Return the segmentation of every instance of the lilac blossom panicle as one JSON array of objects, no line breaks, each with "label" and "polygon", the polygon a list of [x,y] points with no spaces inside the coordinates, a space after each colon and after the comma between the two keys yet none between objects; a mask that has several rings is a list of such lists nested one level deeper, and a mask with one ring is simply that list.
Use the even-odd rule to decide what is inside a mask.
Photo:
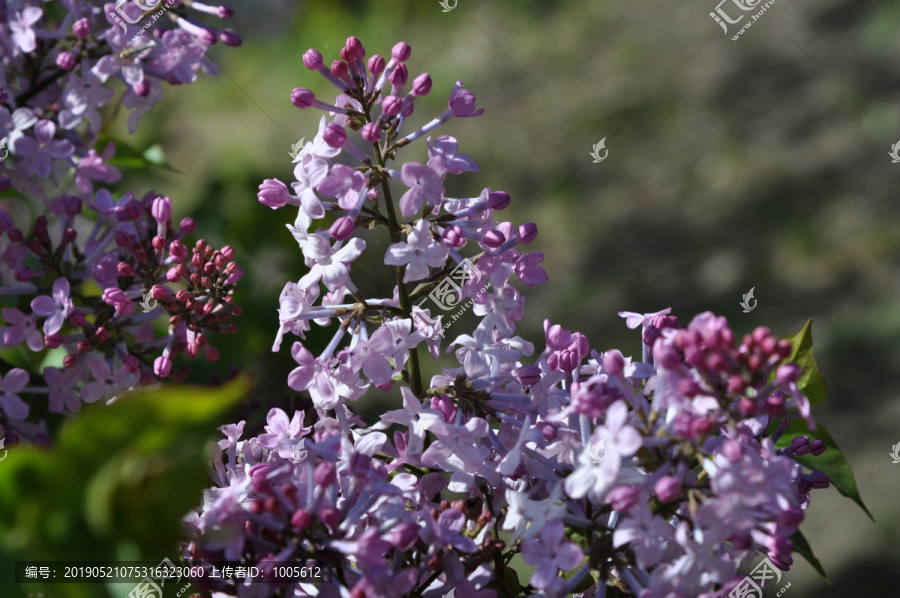
[{"label": "lilac blossom panicle", "polygon": [[[641,327],[642,355],[633,359],[616,350],[597,351],[585,335],[546,320],[543,351],[515,334],[526,302],[520,289],[546,281],[542,254],[525,249],[538,232],[534,224],[516,225],[501,218],[511,196],[489,187],[471,197],[448,197],[446,178],[479,169],[454,138],[436,130],[454,119],[480,115],[474,94],[458,82],[450,89],[447,109],[417,129],[410,125],[417,99],[432,92],[431,76],[409,72],[410,45],[399,42],[387,56],[368,55],[359,39],[351,36],[332,64],[311,48],[302,63],[338,88],[334,100],[299,87],[289,95],[294,106],[323,110],[317,133],[295,158],[294,183],[269,178],[260,185],[259,202],[272,210],[293,206],[297,217],[288,225],[307,266],[286,284],[280,298],[274,351],[287,339],[297,366],[286,381],[293,391],[309,391],[315,410],[288,412],[273,407],[262,435],[244,434],[245,421],[225,427],[212,468],[214,485],[185,523],[190,533],[182,555],[194,564],[233,558],[264,569],[274,562],[326,564],[334,572],[329,582],[314,584],[293,577],[273,584],[205,578],[191,580],[214,597],[309,596],[363,598],[389,597],[604,596],[613,585],[615,594],[647,598],[721,598],[741,579],[740,568],[761,552],[784,570],[792,564],[793,540],[813,489],[828,486],[827,476],[802,469],[793,456],[825,450],[805,437],[780,450],[773,445],[789,418],[804,418],[814,427],[808,400],[797,386],[802,369],[788,362],[792,345],[760,327],[739,341],[724,318],[703,312],[684,326],[668,309],[654,314],[621,313],[630,329]],[[446,314],[425,298],[446,286],[464,259],[477,271],[453,301],[473,301],[474,330],[451,339],[437,333]],[[395,288],[387,297],[374,297],[354,281],[355,272],[380,261]],[[351,405],[388,392],[400,405],[369,424],[351,412]],[[459,363],[426,375],[424,355],[437,357],[443,350]],[[334,336],[323,350],[306,344],[312,326],[327,328]],[[519,555],[532,572],[517,581],[508,563]],[[389,244],[371,242],[380,233]]]},{"label": "lilac blossom panicle", "polygon": [[[162,85],[194,82],[198,72],[214,73],[217,69],[205,56],[212,44],[241,45],[236,33],[204,23],[211,18],[228,18],[233,13],[227,7],[167,0],[164,18],[153,18],[131,2],[99,5],[77,0],[7,0],[0,3],[0,55],[4,72],[0,81],[0,134],[9,152],[0,163],[0,392],[0,435],[9,447],[21,442],[48,444],[47,414],[71,415],[87,403],[113,400],[128,389],[167,377],[182,378],[186,367],[173,367],[173,360],[182,353],[215,361],[219,355],[208,339],[211,331],[236,332],[232,318],[241,313],[232,296],[242,273],[229,246],[217,250],[203,240],[188,241],[197,224],[189,218],[173,222],[172,200],[154,193],[112,192],[122,174],[110,163],[116,152],[115,143],[100,140],[100,132],[116,109],[116,81],[126,85],[120,101],[129,111],[129,130],[134,133],[142,116],[162,99]],[[159,338],[151,324],[164,314],[169,320],[168,332]],[[13,368],[8,361],[35,366]]]}]

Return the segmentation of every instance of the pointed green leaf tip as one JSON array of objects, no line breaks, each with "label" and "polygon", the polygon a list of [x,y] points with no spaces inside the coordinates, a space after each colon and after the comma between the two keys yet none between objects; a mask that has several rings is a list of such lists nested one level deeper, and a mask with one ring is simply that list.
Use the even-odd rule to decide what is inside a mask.
[{"label": "pointed green leaf tip", "polygon": [[827,399],[827,390],[825,381],[818,368],[813,354],[812,341],[812,319],[809,319],[797,334],[787,339],[791,342],[793,351],[787,361],[796,364],[801,367],[803,373],[797,383],[800,390],[805,394],[812,404],[817,404],[823,402]]},{"label": "pointed green leaf tip", "polygon": [[794,547],[795,552],[803,556],[828,584],[832,584],[820,562],[814,554],[807,540],[799,529],[791,537]]}]

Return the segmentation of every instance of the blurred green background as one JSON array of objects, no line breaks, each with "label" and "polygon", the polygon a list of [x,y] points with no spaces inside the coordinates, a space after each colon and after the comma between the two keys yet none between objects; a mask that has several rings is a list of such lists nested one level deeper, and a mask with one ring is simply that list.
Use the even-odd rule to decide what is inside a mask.
[{"label": "blurred green background", "polygon": [[[430,96],[418,102],[409,126],[424,122],[442,110],[454,81],[462,80],[487,112],[477,119],[456,119],[440,131],[458,137],[461,151],[475,157],[482,170],[447,180],[448,196],[473,196],[486,186],[509,191],[515,201],[502,216],[514,222],[536,221],[541,233],[530,249],[544,251],[549,283],[527,291],[527,311],[518,333],[540,346],[544,317],[587,334],[594,348],[639,354],[639,336],[626,329],[617,311],[655,311],[670,305],[683,322],[705,309],[724,314],[740,334],[766,324],[782,337],[794,333],[811,316],[818,363],[828,383],[830,400],[816,412],[852,462],[862,494],[877,523],[832,489],[817,492],[802,528],[832,580],[830,587],[800,558],[786,576],[789,596],[896,596],[900,584],[899,468],[887,454],[900,437],[897,364],[900,357],[900,235],[898,231],[900,169],[887,154],[900,135],[900,5],[886,1],[812,0],[777,2],[735,42],[709,16],[717,1],[665,2],[461,1],[448,13],[435,1],[350,2],[278,0],[255,2],[234,0],[234,29],[245,38],[242,49],[215,47],[209,56],[223,71],[189,86],[171,88],[129,143],[139,151],[158,141],[181,174],[160,170],[127,173],[121,189],[153,189],[174,199],[178,216],[195,216],[201,234],[216,245],[232,244],[245,271],[238,302],[244,307],[238,336],[218,339],[222,357],[217,364],[201,367],[195,378],[226,378],[239,369],[252,371],[257,384],[232,417],[247,419],[251,433],[271,406],[304,407],[307,402],[286,392],[285,378],[293,365],[286,345],[278,355],[270,352],[277,325],[277,297],[286,280],[298,280],[305,271],[301,254],[285,226],[293,211],[271,211],[256,202],[257,185],[266,177],[292,181],[289,149],[298,139],[315,135],[319,112],[298,110],[287,100],[292,87],[311,87],[323,100],[333,96],[332,87],[301,64],[301,53],[314,46],[332,61],[348,35],[360,36],[369,54],[387,54],[400,39],[411,43],[410,77],[427,70],[435,82]],[[392,284],[359,265],[353,271],[372,296]],[[370,422],[385,405],[369,400],[356,406]],[[753,286],[758,307],[745,315],[738,301]],[[609,157],[594,164],[588,152],[604,137]],[[386,237],[369,236],[370,258],[380,259]],[[404,159],[422,160],[424,146],[411,146]],[[123,117],[116,136],[127,137]]]}]

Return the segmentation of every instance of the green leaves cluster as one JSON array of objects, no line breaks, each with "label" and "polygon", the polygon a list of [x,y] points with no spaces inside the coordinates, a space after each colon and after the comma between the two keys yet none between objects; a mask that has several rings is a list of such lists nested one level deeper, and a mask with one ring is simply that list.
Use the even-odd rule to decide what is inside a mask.
[{"label": "green leaves cluster", "polygon": [[99,584],[26,584],[21,588],[14,582],[13,567],[14,560],[160,560],[165,556],[173,559],[181,528],[180,519],[201,501],[202,490],[210,485],[205,448],[215,433],[215,428],[227,420],[227,411],[245,394],[250,382],[245,378],[239,378],[219,388],[164,387],[150,392],[139,392],[123,397],[114,406],[95,405],[64,424],[55,447],[50,450],[29,446],[13,447],[0,467],[0,596],[15,597],[38,592],[57,598],[94,598],[106,594]]}]

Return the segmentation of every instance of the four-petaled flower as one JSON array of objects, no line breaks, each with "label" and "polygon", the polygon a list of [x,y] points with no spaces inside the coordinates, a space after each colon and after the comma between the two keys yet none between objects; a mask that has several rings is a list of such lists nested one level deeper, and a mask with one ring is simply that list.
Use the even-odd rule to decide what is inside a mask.
[{"label": "four-petaled flower", "polygon": [[123,369],[117,369],[114,374],[106,359],[96,356],[89,361],[88,366],[95,381],[86,383],[82,388],[82,400],[86,403],[93,403],[101,399],[105,400],[113,398],[133,385],[135,381],[134,375]]},{"label": "four-petaled flower", "polygon": [[444,192],[443,181],[445,168],[442,156],[436,156],[424,166],[417,162],[409,162],[402,166],[400,180],[410,188],[400,199],[399,205],[403,217],[409,217],[420,211],[426,201],[431,205],[438,205]]},{"label": "four-petaled flower", "polygon": [[629,415],[626,404],[622,399],[611,404],[606,413],[606,424],[596,428],[588,446],[603,446],[606,450],[606,455],[598,465],[589,448],[585,447],[579,454],[578,467],[575,472],[566,479],[565,486],[566,491],[572,498],[581,498],[587,496],[593,501],[598,502],[602,500],[606,493],[616,483],[623,457],[630,457],[642,446],[642,437],[634,427],[626,424]]},{"label": "four-petaled flower", "polygon": [[33,156],[34,173],[38,176],[45,179],[51,172],[53,159],[65,159],[74,152],[74,146],[70,141],[62,139],[54,139],[57,129],[56,124],[48,120],[40,120],[34,126],[34,138],[22,137],[17,140],[14,150],[17,154],[26,157]]},{"label": "four-petaled flower", "polygon": [[351,285],[349,274],[350,264],[361,255],[366,246],[365,242],[358,238],[353,238],[344,247],[332,246],[328,232],[324,231],[309,235],[303,248],[303,252],[308,261],[312,263],[310,271],[299,281],[298,286],[304,290],[316,284],[321,280],[329,290],[333,291],[341,287]]},{"label": "four-petaled flower", "polygon": [[29,381],[29,376],[27,372],[20,368],[13,368],[7,372],[5,376],[0,375],[0,408],[11,420],[24,420],[28,415],[29,411],[29,407],[17,394],[25,388]]},{"label": "four-petaled flower", "polygon": [[391,245],[388,249],[384,261],[385,265],[400,266],[407,265],[403,279],[404,283],[426,278],[430,272],[430,268],[442,267],[449,253],[449,248],[441,242],[434,239],[430,231],[430,225],[428,220],[423,218],[418,221],[413,231],[409,233],[407,242],[401,242]]},{"label": "four-petaled flower", "polygon": [[62,328],[64,321],[74,312],[74,305],[72,300],[69,296],[70,290],[69,282],[64,278],[59,278],[54,283],[52,289],[52,296],[39,296],[32,300],[31,306],[32,310],[36,315],[46,317],[43,326],[44,333],[49,335],[57,332]]},{"label": "four-petaled flower", "polygon": [[2,338],[3,346],[8,347],[16,346],[24,340],[31,351],[39,351],[43,349],[44,345],[42,336],[37,330],[34,320],[19,310],[14,308],[3,308],[2,313],[3,319],[10,325],[2,328]]},{"label": "four-petaled flower", "polygon": [[565,539],[565,531],[563,522],[557,519],[546,523],[541,530],[539,536],[530,538],[523,541],[521,549],[524,560],[528,563],[537,566],[531,578],[531,583],[535,588],[544,589],[548,587],[558,575],[559,570],[568,571],[577,567],[584,559],[584,555],[581,549],[573,542]]},{"label": "four-petaled flower", "polygon": [[15,13],[9,20],[9,28],[11,32],[11,39],[14,45],[18,47],[23,53],[28,53],[33,52],[36,48],[36,36],[33,26],[39,21],[43,14],[42,9],[35,7],[26,7],[23,11]]}]

